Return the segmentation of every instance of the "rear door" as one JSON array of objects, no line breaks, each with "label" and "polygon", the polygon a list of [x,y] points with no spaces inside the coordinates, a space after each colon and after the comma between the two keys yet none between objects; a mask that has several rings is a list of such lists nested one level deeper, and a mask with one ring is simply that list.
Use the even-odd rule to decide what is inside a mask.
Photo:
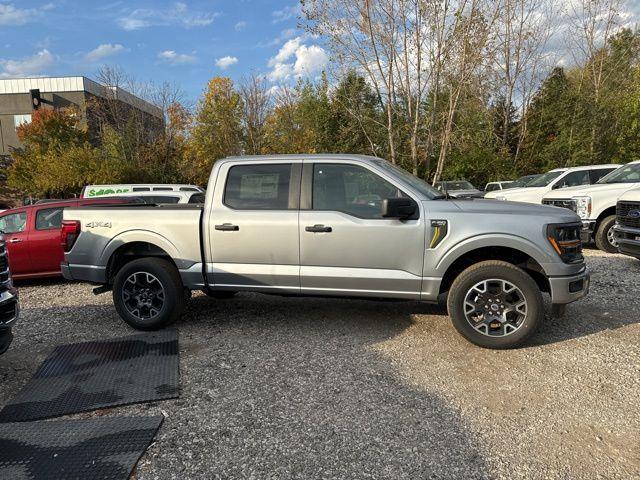
[{"label": "rear door", "polygon": [[281,161],[263,161],[258,163],[223,163],[218,172],[208,224],[209,252],[208,281],[217,287],[239,290],[244,289],[299,293],[299,254],[298,215],[301,162]]},{"label": "rear door", "polygon": [[54,273],[60,271],[60,264],[64,259],[64,253],[61,245],[60,236],[61,223],[64,209],[78,206],[78,201],[63,205],[53,206],[48,206],[44,204],[32,210],[32,218],[33,218],[29,240],[31,251],[31,259],[33,266],[34,272],[45,273]]},{"label": "rear door", "polygon": [[13,275],[24,275],[32,272],[32,264],[30,256],[30,249],[28,244],[29,234],[28,227],[30,218],[28,209],[22,209],[18,210],[13,210],[11,213],[0,216],[0,230],[5,234],[6,245],[9,256],[10,268]]},{"label": "rear door", "polygon": [[415,219],[403,221],[381,217],[381,204],[385,198],[410,197],[389,179],[361,164],[316,162],[305,164],[302,187],[300,218],[301,289],[302,293],[392,297],[416,299],[420,298],[425,247],[425,230],[424,217],[422,213]]}]

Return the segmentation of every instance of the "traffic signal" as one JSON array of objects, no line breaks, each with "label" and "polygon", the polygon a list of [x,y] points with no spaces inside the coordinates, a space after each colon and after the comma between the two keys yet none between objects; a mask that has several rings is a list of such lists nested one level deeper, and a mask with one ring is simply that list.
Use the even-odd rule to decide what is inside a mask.
[{"label": "traffic signal", "polygon": [[30,92],[31,99],[32,105],[33,110],[38,110],[41,106],[42,102],[39,89],[31,89]]}]

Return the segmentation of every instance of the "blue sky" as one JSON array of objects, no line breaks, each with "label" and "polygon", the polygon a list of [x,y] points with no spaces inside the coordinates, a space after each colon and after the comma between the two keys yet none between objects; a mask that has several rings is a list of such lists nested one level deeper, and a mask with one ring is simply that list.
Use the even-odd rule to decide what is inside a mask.
[{"label": "blue sky", "polygon": [[175,1],[153,0],[0,0],[0,78],[51,75],[82,75],[95,78],[95,73],[102,64],[119,65],[139,81],[174,82],[183,89],[188,99],[196,100],[210,78],[216,75],[225,75],[237,80],[251,73],[264,74],[273,85],[289,82],[299,76],[316,77],[329,60],[318,40],[306,35],[297,27],[299,8],[296,0],[189,0]]}]

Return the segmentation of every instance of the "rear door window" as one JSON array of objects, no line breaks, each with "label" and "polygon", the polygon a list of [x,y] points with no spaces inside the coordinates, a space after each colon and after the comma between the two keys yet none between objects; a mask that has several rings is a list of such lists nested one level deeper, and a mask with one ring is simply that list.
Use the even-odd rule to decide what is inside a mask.
[{"label": "rear door window", "polygon": [[224,195],[224,204],[233,209],[240,210],[289,210],[289,197],[291,173],[291,164],[265,164],[263,165],[242,165],[231,167],[228,174]]},{"label": "rear door window", "polygon": [[36,214],[35,225],[36,230],[43,230],[60,229],[63,215],[63,207],[58,207],[56,208],[51,208],[41,209],[37,210]]}]

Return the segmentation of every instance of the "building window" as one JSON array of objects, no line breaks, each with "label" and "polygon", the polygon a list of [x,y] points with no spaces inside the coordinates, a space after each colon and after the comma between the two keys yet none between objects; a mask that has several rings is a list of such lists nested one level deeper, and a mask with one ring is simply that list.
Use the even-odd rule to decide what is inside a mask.
[{"label": "building window", "polygon": [[14,115],[14,122],[15,128],[17,128],[22,125],[24,124],[31,123],[32,119],[32,115],[30,114],[24,114],[22,115]]}]

